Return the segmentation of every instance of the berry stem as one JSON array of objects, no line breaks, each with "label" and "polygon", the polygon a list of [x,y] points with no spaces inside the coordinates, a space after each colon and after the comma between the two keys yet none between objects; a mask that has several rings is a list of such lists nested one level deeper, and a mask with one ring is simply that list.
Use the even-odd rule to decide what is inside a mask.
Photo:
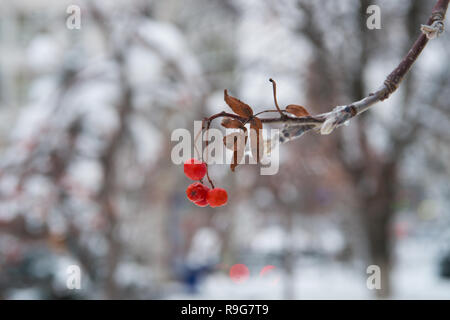
[{"label": "berry stem", "polygon": [[283,118],[285,116],[281,110],[278,104],[276,96],[276,84],[275,80],[274,80],[271,78],[268,80],[272,83],[273,87],[274,105],[275,103],[276,108],[280,114],[281,117]]},{"label": "berry stem", "polygon": [[[210,128],[211,122],[213,120],[209,119],[208,119],[206,123],[206,131],[207,137],[206,135],[205,151],[207,151],[208,147],[209,143],[208,136],[208,132]],[[208,181],[213,189],[214,189],[214,185],[209,175],[209,167],[207,161],[208,160],[207,158],[205,162],[203,159],[203,154],[202,156],[202,160],[206,165],[206,174]],[[207,152],[205,153],[209,154]],[[203,130],[203,125],[202,128]]]},{"label": "berry stem", "polygon": [[242,122],[246,120],[247,118],[242,117],[238,115],[231,113],[224,112],[220,112],[220,113],[215,114],[210,117],[206,118],[205,117],[206,121],[211,121],[217,118],[224,117],[228,117],[233,118]]},{"label": "berry stem", "polygon": [[196,143],[197,145],[197,141],[200,136],[203,132],[204,128],[204,121],[206,120],[202,120],[202,126],[201,131],[197,133],[196,137],[194,139],[194,149],[197,154],[197,157],[200,159],[204,158],[203,157],[200,153],[198,149]]},{"label": "berry stem", "polygon": [[215,187],[209,175],[208,164],[207,166],[207,170],[206,174],[208,181],[210,184],[212,189],[216,188]]},{"label": "berry stem", "polygon": [[[259,112],[255,114],[254,115],[255,118],[257,116],[264,113],[268,113],[279,112],[279,110],[277,109],[273,110],[266,110]],[[282,112],[286,112],[285,110],[281,110]]]}]

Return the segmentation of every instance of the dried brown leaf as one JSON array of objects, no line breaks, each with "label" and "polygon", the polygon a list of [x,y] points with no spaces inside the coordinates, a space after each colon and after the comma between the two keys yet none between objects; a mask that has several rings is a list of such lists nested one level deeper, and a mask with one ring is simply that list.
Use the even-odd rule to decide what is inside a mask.
[{"label": "dried brown leaf", "polygon": [[246,143],[248,138],[246,130],[243,131],[233,132],[227,135],[223,138],[223,142],[226,148],[233,151],[235,150],[235,137],[236,137],[238,144],[239,149],[245,150]]},{"label": "dried brown leaf", "polygon": [[299,105],[295,105],[291,104],[286,107],[286,111],[298,117],[303,117],[308,116],[310,115],[308,111],[304,107]]},{"label": "dried brown leaf", "polygon": [[223,138],[223,142],[226,148],[233,151],[233,158],[230,167],[233,172],[241,160],[244,155],[245,151],[245,147],[247,142],[247,131],[240,131],[238,132],[234,132],[228,135]]},{"label": "dried brown leaf", "polygon": [[256,130],[262,130],[263,126],[263,124],[261,120],[259,118],[255,117],[250,121],[250,128]]},{"label": "dried brown leaf", "polygon": [[236,167],[238,166],[238,153],[236,150],[233,154],[233,160],[231,164],[230,163],[230,168],[232,172],[234,172]]},{"label": "dried brown leaf", "polygon": [[228,95],[226,88],[224,91],[224,100],[233,111],[234,112],[238,115],[245,118],[249,118],[253,115],[253,111],[251,107],[238,99],[234,97]]},{"label": "dried brown leaf", "polygon": [[259,163],[262,156],[263,156],[264,148],[263,139],[261,136],[261,131],[263,127],[263,125],[260,119],[255,117],[250,121],[250,125],[251,151],[254,158],[256,154],[256,159],[258,164]]},{"label": "dried brown leaf", "polygon": [[243,124],[238,120],[229,118],[227,117],[228,118],[224,118],[221,123],[222,126],[229,129],[240,129],[244,128]]}]

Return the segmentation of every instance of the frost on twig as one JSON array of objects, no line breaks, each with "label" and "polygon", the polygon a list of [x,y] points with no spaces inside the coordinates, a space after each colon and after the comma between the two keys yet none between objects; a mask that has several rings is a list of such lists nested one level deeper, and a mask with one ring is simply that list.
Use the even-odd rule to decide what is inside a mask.
[{"label": "frost on twig", "polygon": [[431,25],[424,25],[422,24],[420,30],[421,28],[422,33],[425,34],[428,39],[433,39],[439,36],[444,30],[444,23],[441,21],[443,20],[436,20],[438,21],[434,21]]},{"label": "frost on twig", "polygon": [[279,142],[281,143],[285,143],[298,138],[300,137],[306,132],[315,127],[314,125],[294,125],[286,124],[281,131],[281,135],[279,137]]},{"label": "frost on twig", "polygon": [[352,116],[352,114],[350,108],[346,106],[337,106],[331,112],[327,114],[325,120],[322,125],[320,129],[320,133],[323,135],[327,135],[331,133],[335,128],[345,123],[349,123],[347,122]]},{"label": "frost on twig", "polygon": [[318,115],[315,117],[320,121],[314,124],[294,124],[286,123],[284,127],[281,132],[280,139],[280,143],[284,143],[300,137],[306,132],[312,129],[314,129],[319,132],[323,135],[327,135],[331,133],[334,129],[343,124],[347,125],[350,118],[356,115],[356,109],[352,106],[337,106],[330,112]]}]

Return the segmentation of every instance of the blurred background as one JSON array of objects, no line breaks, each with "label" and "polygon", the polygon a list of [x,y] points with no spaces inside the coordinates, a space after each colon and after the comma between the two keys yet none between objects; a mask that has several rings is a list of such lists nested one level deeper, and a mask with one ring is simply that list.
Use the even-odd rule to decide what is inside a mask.
[{"label": "blurred background", "polygon": [[[379,86],[413,44],[435,1],[341,0],[158,0],[83,1],[77,0],[7,0],[0,3],[0,299],[324,299],[450,299],[450,98],[449,73],[450,39],[448,33],[430,42],[394,96],[327,136],[310,133],[281,147],[279,174],[261,177],[257,165],[240,166],[233,174],[226,165],[210,167],[215,184],[228,190],[230,203],[221,208],[198,208],[186,199],[185,189],[189,183],[181,166],[171,163],[171,132],[179,127],[193,130],[193,121],[227,109],[223,99],[223,88],[252,106],[255,112],[274,107],[269,77],[277,79],[279,104],[302,104],[313,114],[360,99]],[[381,30],[371,30],[366,27],[368,5],[377,4],[381,10]],[[68,265],[81,267],[81,290],[69,290],[66,285]],[[381,290],[369,290],[366,285],[368,265],[381,267]],[[70,4],[81,7],[81,29],[69,29],[66,24]],[[231,266],[244,263],[250,272],[247,280],[237,284],[229,276]]]}]

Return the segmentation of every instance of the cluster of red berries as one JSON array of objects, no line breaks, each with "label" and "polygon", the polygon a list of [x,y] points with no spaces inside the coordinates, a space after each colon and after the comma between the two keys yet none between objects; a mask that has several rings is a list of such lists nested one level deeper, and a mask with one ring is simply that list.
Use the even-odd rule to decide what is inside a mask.
[{"label": "cluster of red berries", "polygon": [[[198,206],[205,207],[209,205],[212,207],[218,207],[226,204],[228,199],[227,193],[225,189],[219,188],[215,188],[211,189],[206,186],[200,182],[194,182],[186,188],[186,192],[188,199]],[[187,177],[193,180],[201,180],[205,176],[207,172],[207,167],[205,163],[193,158],[188,160],[184,164],[184,172]]]}]

